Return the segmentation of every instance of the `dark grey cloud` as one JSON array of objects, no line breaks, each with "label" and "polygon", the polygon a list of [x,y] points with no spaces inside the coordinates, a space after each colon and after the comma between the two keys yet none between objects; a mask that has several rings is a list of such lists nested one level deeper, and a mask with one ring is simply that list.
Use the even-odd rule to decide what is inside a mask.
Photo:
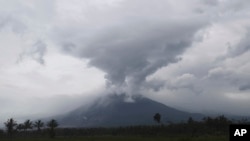
[{"label": "dark grey cloud", "polygon": [[[177,56],[181,54],[185,51],[186,47],[187,48],[193,43],[195,34],[200,28],[204,26],[204,23],[200,21],[195,21],[195,23],[187,21],[179,21],[175,22],[170,22],[162,23],[159,25],[149,26],[151,25],[140,25],[140,24],[132,26],[133,27],[122,26],[118,28],[110,28],[102,32],[103,33],[99,37],[78,50],[77,49],[78,56],[90,59],[89,65],[94,66],[106,72],[107,85],[112,86],[121,87],[130,85],[135,88],[139,88],[145,81],[146,77],[152,74],[160,68],[165,66],[170,63],[174,63],[181,59]],[[184,25],[178,22],[187,22]]]},{"label": "dark grey cloud", "polygon": [[[183,9],[174,6],[179,2],[174,2],[161,0],[157,2],[153,2],[149,0],[143,1],[139,0],[132,1],[122,1],[120,6],[102,11],[98,9],[94,13],[90,13],[89,18],[86,23],[80,26],[76,24],[74,28],[66,26],[64,27],[55,27],[54,30],[55,34],[53,36],[61,46],[62,50],[67,53],[72,54],[80,58],[88,59],[89,65],[98,68],[106,73],[105,77],[108,87],[120,88],[124,89],[128,88],[132,93],[144,87],[153,86],[150,84],[146,84],[146,78],[157,71],[157,70],[170,64],[178,62],[182,58],[178,57],[197,40],[195,36],[198,31],[209,25],[209,18],[204,17],[193,12],[193,8],[199,7],[193,4],[191,8]],[[190,3],[196,3],[194,0]],[[186,14],[189,16],[184,16]]]},{"label": "dark grey cloud", "polygon": [[242,91],[250,90],[250,84],[245,84],[247,85],[243,85],[239,87],[239,90]]}]

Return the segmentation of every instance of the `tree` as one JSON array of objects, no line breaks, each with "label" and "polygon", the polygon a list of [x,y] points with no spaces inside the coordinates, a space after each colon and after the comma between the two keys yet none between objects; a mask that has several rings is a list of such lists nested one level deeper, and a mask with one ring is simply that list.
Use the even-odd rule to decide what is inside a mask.
[{"label": "tree", "polygon": [[16,128],[18,131],[24,130],[25,128],[24,129],[24,124],[18,124]]},{"label": "tree", "polygon": [[11,138],[13,134],[13,133],[15,130],[15,128],[17,125],[16,121],[12,118],[11,118],[7,120],[8,121],[4,123],[6,127],[7,131],[7,132]]},{"label": "tree", "polygon": [[44,124],[41,120],[37,120],[34,124],[34,127],[36,127],[38,132],[40,132],[42,127],[44,126]]},{"label": "tree", "polygon": [[25,131],[29,129],[30,129],[34,128],[32,127],[32,123],[29,119],[25,121],[23,125],[24,125],[24,127]]},{"label": "tree", "polygon": [[55,128],[58,127],[58,124],[56,120],[53,119],[47,123],[48,128],[49,126],[50,137],[53,138],[55,137]]},{"label": "tree", "polygon": [[193,124],[194,122],[193,118],[191,117],[189,117],[187,123],[189,124]]},{"label": "tree", "polygon": [[162,122],[161,121],[161,115],[158,113],[156,113],[153,118],[154,118],[154,120],[158,123]]}]

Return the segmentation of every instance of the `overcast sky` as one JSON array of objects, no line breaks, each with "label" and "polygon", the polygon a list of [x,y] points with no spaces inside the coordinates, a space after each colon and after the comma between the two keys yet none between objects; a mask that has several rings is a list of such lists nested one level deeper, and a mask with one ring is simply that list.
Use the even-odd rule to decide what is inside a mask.
[{"label": "overcast sky", "polygon": [[238,115],[250,115],[250,39],[250,0],[244,0],[111,0],[13,0],[9,1],[0,0],[0,122],[5,121],[11,117],[23,118],[44,116],[62,113],[69,111],[80,105],[85,104],[97,97],[112,93],[125,93],[130,96],[140,94],[173,107],[192,112],[237,114]]}]

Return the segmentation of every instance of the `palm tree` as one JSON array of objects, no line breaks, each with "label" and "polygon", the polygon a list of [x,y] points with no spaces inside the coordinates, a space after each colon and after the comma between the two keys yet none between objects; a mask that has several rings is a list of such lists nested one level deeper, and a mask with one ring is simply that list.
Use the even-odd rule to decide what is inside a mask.
[{"label": "palm tree", "polygon": [[11,118],[7,120],[8,121],[4,123],[7,129],[7,133],[8,133],[11,138],[13,134],[13,133],[15,130],[15,128],[17,125],[16,121],[12,118]]},{"label": "palm tree", "polygon": [[47,123],[47,125],[49,128],[50,133],[50,137],[53,138],[55,137],[55,128],[58,127],[58,124],[56,120],[53,119]]},{"label": "palm tree", "polygon": [[161,115],[158,113],[156,113],[153,118],[154,118],[154,120],[158,123],[162,122],[161,121]]},{"label": "palm tree", "polygon": [[30,129],[34,128],[32,127],[32,123],[29,119],[24,122],[24,127],[25,131],[29,129]]},{"label": "palm tree", "polygon": [[18,131],[24,130],[24,124],[18,124],[16,128]]},{"label": "palm tree", "polygon": [[44,126],[44,124],[41,120],[37,120],[34,124],[34,127],[36,127],[38,132],[40,132],[42,127]]}]

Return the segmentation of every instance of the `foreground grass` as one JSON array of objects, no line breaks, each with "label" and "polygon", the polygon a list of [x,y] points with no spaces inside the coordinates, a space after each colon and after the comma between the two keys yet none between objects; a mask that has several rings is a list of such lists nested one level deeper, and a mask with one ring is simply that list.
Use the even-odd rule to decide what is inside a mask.
[{"label": "foreground grass", "polygon": [[22,138],[4,139],[0,139],[2,141],[42,141],[228,141],[228,138],[225,136],[209,136],[191,137],[146,137],[120,136],[93,136],[89,137],[57,137],[53,139],[47,138]]}]

